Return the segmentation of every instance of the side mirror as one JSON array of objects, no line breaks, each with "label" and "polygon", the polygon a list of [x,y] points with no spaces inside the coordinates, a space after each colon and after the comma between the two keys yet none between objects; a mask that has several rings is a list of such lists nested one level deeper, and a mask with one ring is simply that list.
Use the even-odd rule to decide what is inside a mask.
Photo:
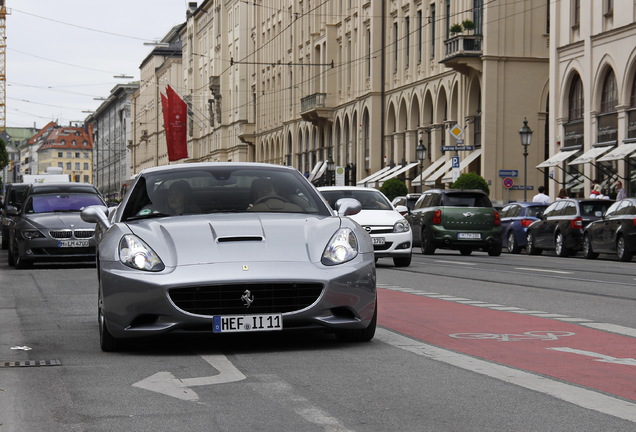
[{"label": "side mirror", "polygon": [[6,206],[6,211],[7,215],[12,216],[16,216],[19,214],[19,210],[17,207],[9,205]]},{"label": "side mirror", "polygon": [[361,211],[362,205],[358,200],[351,198],[341,198],[335,203],[335,207],[338,214],[338,216],[349,216],[357,214]]},{"label": "side mirror", "polygon": [[410,213],[410,212],[407,206],[401,205],[399,205],[395,207],[398,212],[403,216]]},{"label": "side mirror", "polygon": [[85,208],[81,211],[81,216],[82,220],[86,222],[99,224],[106,231],[111,225],[107,217],[108,211],[107,207],[99,205],[95,205],[93,206],[89,206]]}]

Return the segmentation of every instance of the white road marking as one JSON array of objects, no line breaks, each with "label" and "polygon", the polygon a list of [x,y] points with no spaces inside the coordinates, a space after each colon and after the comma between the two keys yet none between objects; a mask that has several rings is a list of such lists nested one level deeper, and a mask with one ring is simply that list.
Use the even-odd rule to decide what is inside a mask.
[{"label": "white road marking", "polygon": [[294,412],[309,422],[317,425],[327,432],[352,432],[327,412],[312,404],[309,400],[304,397],[294,393],[292,386],[288,383],[279,379],[277,376],[267,375],[254,376],[259,382],[248,384],[263,396],[273,399],[278,404],[287,408],[291,408]]},{"label": "white road marking", "polygon": [[636,337],[636,329],[613,324],[605,323],[591,322],[593,323],[581,323],[581,325],[600,330],[624,335],[634,337]]},{"label": "white road marking", "polygon": [[573,272],[566,271],[552,270],[537,268],[528,268],[518,267],[513,269],[518,270],[523,270],[541,272],[551,273],[562,274],[573,274]]},{"label": "white road marking", "polygon": [[595,357],[592,361],[596,361],[614,364],[636,366],[636,359],[632,358],[620,358],[614,357],[604,354],[583,350],[576,349],[567,347],[553,347],[547,349],[576,354],[583,355],[591,357]]},{"label": "white road marking", "polygon": [[200,356],[220,373],[210,376],[194,378],[179,379],[169,372],[159,372],[136,383],[133,386],[163,394],[187,401],[197,401],[200,397],[189,387],[227,383],[239,381],[247,378],[229,360],[224,354],[213,354],[211,355],[202,355]]},{"label": "white road marking", "polygon": [[375,339],[421,356],[448,364],[529,389],[537,391],[574,404],[582,407],[636,423],[636,404],[635,404],[590,390],[519,370],[478,359],[472,357],[429,345],[384,329],[378,328]]},{"label": "white road marking", "polygon": [[441,263],[457,265],[475,266],[480,264],[477,263],[475,263],[456,261],[438,260],[434,260],[434,262]]}]

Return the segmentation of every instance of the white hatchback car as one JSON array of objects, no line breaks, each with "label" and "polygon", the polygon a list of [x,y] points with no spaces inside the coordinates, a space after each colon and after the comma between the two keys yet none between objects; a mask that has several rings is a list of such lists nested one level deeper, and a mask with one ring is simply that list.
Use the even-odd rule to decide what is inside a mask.
[{"label": "white hatchback car", "polygon": [[406,212],[406,208],[395,208],[383,193],[376,189],[372,188],[349,186],[327,186],[317,188],[333,209],[335,209],[337,201],[342,198],[354,198],[362,204],[362,210],[357,214],[349,217],[357,222],[371,235],[376,259],[387,257],[393,258],[394,265],[400,267],[407,267],[411,264],[412,242],[412,234],[409,223],[400,213],[400,209]]}]

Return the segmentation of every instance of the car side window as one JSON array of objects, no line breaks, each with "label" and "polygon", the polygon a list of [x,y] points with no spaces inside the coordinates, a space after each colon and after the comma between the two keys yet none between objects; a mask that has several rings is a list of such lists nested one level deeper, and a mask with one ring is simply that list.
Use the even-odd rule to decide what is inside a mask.
[{"label": "car side window", "polygon": [[416,208],[425,208],[430,206],[431,199],[433,194],[432,193],[428,193],[423,195],[422,196],[418,201],[416,205]]},{"label": "car side window", "polygon": [[518,217],[520,214],[522,209],[521,206],[515,204],[511,210],[510,218],[511,217]]},{"label": "car side window", "polygon": [[508,205],[503,208],[500,213],[500,217],[503,218],[509,217],[508,215],[509,213],[512,214],[512,211],[513,205]]},{"label": "car side window", "polygon": [[547,207],[543,214],[543,216],[547,217],[551,217],[555,215],[556,209],[556,207],[562,202],[556,202]]},{"label": "car side window", "polygon": [[567,202],[565,206],[563,208],[560,213],[560,215],[567,216],[572,216],[577,214],[577,209],[575,203],[571,202]]},{"label": "car side window", "polygon": [[620,202],[616,202],[610,206],[607,210],[605,214],[607,217],[612,216],[616,214],[626,214],[623,212],[627,209],[623,202],[619,201]]}]

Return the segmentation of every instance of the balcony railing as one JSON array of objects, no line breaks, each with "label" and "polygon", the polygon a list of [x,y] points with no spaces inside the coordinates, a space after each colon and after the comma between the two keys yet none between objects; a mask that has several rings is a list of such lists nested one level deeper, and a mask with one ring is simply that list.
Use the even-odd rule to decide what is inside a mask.
[{"label": "balcony railing", "polygon": [[317,108],[325,108],[326,96],[328,96],[324,93],[316,93],[311,95],[301,98],[301,113],[314,110]]},{"label": "balcony railing", "polygon": [[301,98],[301,116],[306,120],[318,125],[325,122],[329,122],[333,120],[333,108],[328,106],[327,105],[327,94],[323,93],[314,93],[314,94]]},{"label": "balcony railing", "polygon": [[445,41],[445,56],[444,61],[456,56],[480,56],[482,53],[482,36],[478,35],[458,35]]}]

